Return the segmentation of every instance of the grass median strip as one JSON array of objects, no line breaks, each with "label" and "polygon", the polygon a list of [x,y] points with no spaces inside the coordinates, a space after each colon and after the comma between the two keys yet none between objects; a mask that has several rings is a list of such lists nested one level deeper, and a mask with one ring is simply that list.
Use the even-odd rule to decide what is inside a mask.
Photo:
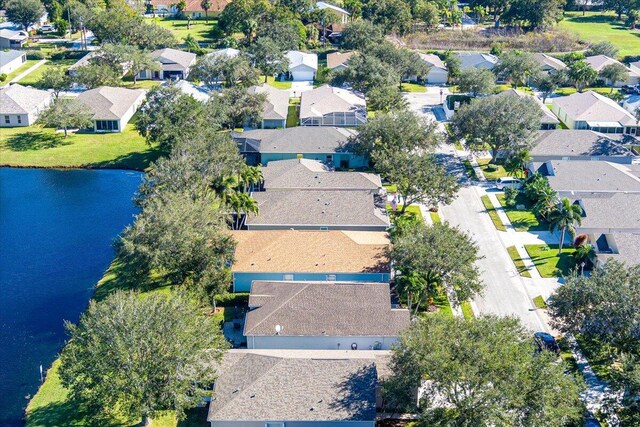
[{"label": "grass median strip", "polygon": [[466,159],[461,161],[464,167],[466,173],[470,179],[474,180],[478,179],[478,178],[474,169],[470,161],[471,160]]},{"label": "grass median strip", "polygon": [[539,295],[539,296],[534,297],[533,300],[534,306],[539,309],[546,309],[547,307],[547,305],[542,296]]},{"label": "grass median strip", "polygon": [[517,270],[521,276],[531,278],[531,275],[524,263],[517,250],[516,246],[511,246],[507,248],[507,250]]},{"label": "grass median strip", "polygon": [[471,320],[475,319],[475,315],[471,306],[470,302],[467,300],[468,301],[463,301],[461,304],[461,308],[463,315],[466,320]]},{"label": "grass median strip", "polygon": [[493,206],[488,196],[484,194],[481,198],[483,204],[486,210],[495,226],[497,230],[502,231],[506,231],[506,228],[499,217],[497,212]]}]

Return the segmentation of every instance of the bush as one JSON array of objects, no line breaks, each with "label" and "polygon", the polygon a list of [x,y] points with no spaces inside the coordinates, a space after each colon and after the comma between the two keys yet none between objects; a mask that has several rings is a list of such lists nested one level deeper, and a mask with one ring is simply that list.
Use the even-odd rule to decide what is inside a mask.
[{"label": "bush", "polygon": [[505,195],[505,202],[508,207],[512,207],[516,205],[516,200],[518,196],[519,192],[519,190],[515,188],[511,187],[507,187],[504,191]]},{"label": "bush", "polygon": [[4,82],[7,78],[7,74],[6,73],[2,73],[1,75],[0,73],[0,82]]},{"label": "bush", "polygon": [[490,163],[488,164],[487,164],[486,168],[485,168],[487,172],[495,172],[498,170],[499,166],[495,164]]},{"label": "bush", "polygon": [[249,295],[248,291],[241,293],[229,293],[222,295],[216,295],[215,297],[216,305],[223,307],[246,306],[248,305]]},{"label": "bush", "polygon": [[51,59],[54,60],[61,60],[66,58],[66,54],[67,54],[66,50],[57,50],[51,54]]},{"label": "bush", "polygon": [[45,55],[43,52],[36,50],[30,50],[32,51],[27,51],[26,56],[28,60],[41,60],[45,59]]}]

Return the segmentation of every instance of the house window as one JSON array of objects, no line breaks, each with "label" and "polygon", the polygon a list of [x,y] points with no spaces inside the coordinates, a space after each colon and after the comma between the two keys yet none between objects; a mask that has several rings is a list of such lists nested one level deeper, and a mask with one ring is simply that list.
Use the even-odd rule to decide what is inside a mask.
[{"label": "house window", "polygon": [[118,130],[118,122],[114,120],[96,120],[96,130],[99,131],[113,131]]},{"label": "house window", "polygon": [[265,422],[265,427],[284,427],[285,425],[285,423],[267,422],[266,424]]},{"label": "house window", "polygon": [[10,116],[6,115],[4,116],[5,124],[10,124]]},{"label": "house window", "polygon": [[334,274],[329,274],[331,275],[326,275],[326,280],[329,281],[336,281],[336,275]]},{"label": "house window", "polygon": [[283,276],[283,280],[286,281],[293,281],[294,279],[294,275],[292,274],[284,274]]},{"label": "house window", "polygon": [[17,123],[20,124],[22,123],[22,117],[19,115],[15,116],[17,117]]}]

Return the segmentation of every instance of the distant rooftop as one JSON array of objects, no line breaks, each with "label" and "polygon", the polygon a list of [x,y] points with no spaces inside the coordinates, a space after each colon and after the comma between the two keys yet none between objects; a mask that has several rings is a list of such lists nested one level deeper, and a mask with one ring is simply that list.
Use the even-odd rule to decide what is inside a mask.
[{"label": "distant rooftop", "polygon": [[52,94],[47,91],[36,89],[30,86],[23,86],[19,84],[13,84],[0,89],[0,114],[31,114],[51,100]]},{"label": "distant rooftop", "polygon": [[327,85],[323,85],[310,91],[303,92],[301,96],[300,109],[300,119],[302,120],[306,118],[323,116],[332,113],[347,113],[366,109],[366,102],[364,98],[351,91]]},{"label": "distant rooftop", "polygon": [[281,129],[257,129],[233,134],[234,139],[240,142],[247,140],[251,141],[254,146],[258,147],[260,153],[331,153],[344,151],[344,147],[347,143],[350,137],[356,135],[356,131],[343,128],[331,127],[314,127],[296,126],[296,127]]},{"label": "distant rooftop", "polygon": [[552,103],[558,106],[572,118],[577,121],[593,122],[594,124],[601,123],[619,123],[625,126],[633,126],[637,123],[634,116],[611,99],[592,91],[588,91],[581,93],[578,92],[568,96],[554,98]]},{"label": "distant rooftop", "polygon": [[533,58],[537,61],[540,66],[546,66],[554,69],[559,71],[566,68],[568,66],[564,62],[558,59],[543,53],[533,53]]},{"label": "distant rooftop", "polygon": [[623,146],[626,140],[622,135],[614,134],[603,134],[588,130],[559,130],[554,130],[540,131],[534,147],[530,151],[531,156],[556,156],[560,157],[565,156],[620,156],[624,157],[635,156],[631,151]]},{"label": "distant rooftop", "polygon": [[572,161],[552,160],[546,163],[546,174],[551,187],[558,192],[569,193],[587,193],[591,192],[614,193],[620,192],[635,193],[640,193],[640,179],[625,171],[624,167],[603,161]]}]

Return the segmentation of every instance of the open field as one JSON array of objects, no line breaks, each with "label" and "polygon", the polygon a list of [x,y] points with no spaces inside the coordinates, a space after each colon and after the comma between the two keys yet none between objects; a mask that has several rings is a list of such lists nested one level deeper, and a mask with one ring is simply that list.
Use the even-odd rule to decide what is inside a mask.
[{"label": "open field", "polygon": [[41,128],[33,126],[20,128],[4,128],[0,133],[0,164],[4,166],[29,167],[77,167],[100,168],[116,168],[142,170],[146,169],[152,161],[156,160],[161,153],[156,149],[146,144],[145,140],[136,131],[133,124],[129,123],[123,132],[117,133],[98,134],[93,132],[79,133],[72,133],[67,137],[51,128]]},{"label": "open field", "polygon": [[558,24],[558,28],[574,33],[579,36],[581,40],[591,43],[602,41],[608,41],[615,45],[620,51],[619,54],[621,58],[627,55],[636,55],[640,54],[640,30],[631,30],[621,22],[617,21],[615,14],[611,13],[604,14],[600,12],[586,12],[584,16],[581,12],[565,12],[565,19]]},{"label": "open field", "polygon": [[190,28],[187,28],[188,22],[186,19],[174,19],[157,17],[155,18],[147,18],[146,22],[150,24],[155,24],[171,31],[177,39],[179,43],[183,43],[185,38],[190,34],[194,37],[197,42],[202,43],[211,43],[215,41],[213,37],[213,32],[217,25],[217,19],[209,19],[208,25],[203,18],[203,20],[192,20],[191,23]]}]

